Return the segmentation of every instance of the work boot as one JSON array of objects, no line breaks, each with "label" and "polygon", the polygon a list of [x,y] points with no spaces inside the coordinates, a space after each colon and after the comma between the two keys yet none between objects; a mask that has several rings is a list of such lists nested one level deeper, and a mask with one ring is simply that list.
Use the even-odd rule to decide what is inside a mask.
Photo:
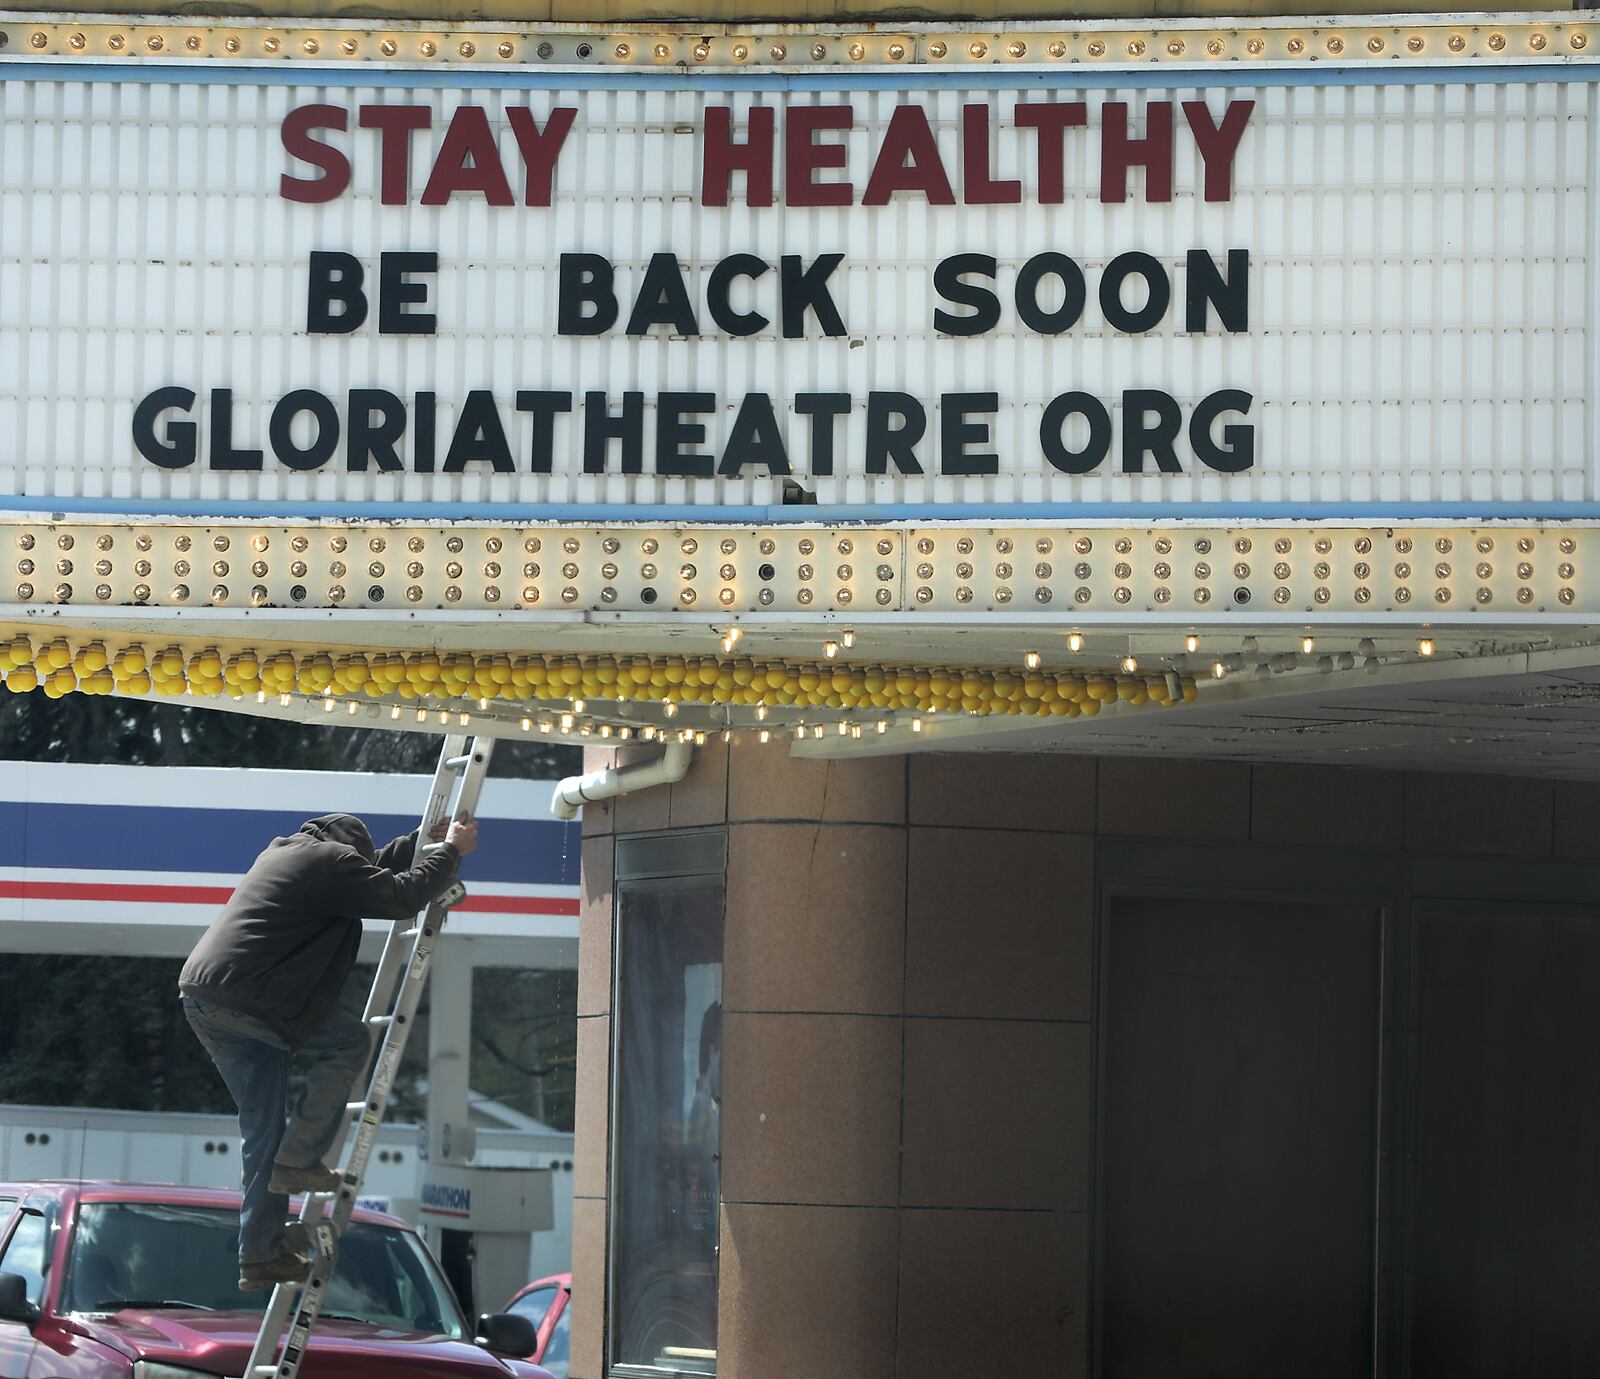
[{"label": "work boot", "polygon": [[303,1283],[310,1274],[310,1264],[293,1254],[284,1254],[261,1261],[239,1264],[238,1288],[242,1291],[257,1291],[268,1290],[280,1283],[287,1284]]},{"label": "work boot", "polygon": [[315,1259],[316,1249],[309,1230],[305,1224],[297,1220],[285,1223],[281,1244],[283,1250],[286,1254],[294,1256],[309,1264]]},{"label": "work boot", "polygon": [[329,1194],[336,1192],[342,1180],[338,1171],[319,1164],[301,1167],[274,1162],[268,1187],[271,1192],[291,1195],[300,1193]]}]

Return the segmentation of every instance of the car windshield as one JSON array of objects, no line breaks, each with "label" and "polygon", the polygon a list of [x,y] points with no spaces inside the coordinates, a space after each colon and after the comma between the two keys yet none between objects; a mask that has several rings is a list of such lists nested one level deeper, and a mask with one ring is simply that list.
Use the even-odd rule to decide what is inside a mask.
[{"label": "car windshield", "polygon": [[[78,1213],[64,1298],[63,1311],[111,1311],[126,1305],[230,1311],[263,1312],[271,1292],[242,1292],[236,1287],[239,1217],[232,1209],[157,1203],[84,1203]],[[462,1339],[468,1338],[464,1319],[431,1259],[410,1231],[356,1222],[344,1234],[322,1314]]]}]

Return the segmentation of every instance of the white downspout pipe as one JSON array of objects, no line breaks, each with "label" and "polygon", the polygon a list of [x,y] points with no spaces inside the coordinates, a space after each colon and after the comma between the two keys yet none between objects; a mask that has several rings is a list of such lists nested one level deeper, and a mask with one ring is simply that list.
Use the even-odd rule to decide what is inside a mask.
[{"label": "white downspout pipe", "polygon": [[557,785],[551,804],[551,813],[557,820],[568,821],[575,818],[582,804],[612,798],[646,788],[678,782],[686,775],[694,750],[691,744],[676,742],[667,745],[661,756],[650,761],[630,764],[619,768],[611,766],[583,775],[565,778]]}]

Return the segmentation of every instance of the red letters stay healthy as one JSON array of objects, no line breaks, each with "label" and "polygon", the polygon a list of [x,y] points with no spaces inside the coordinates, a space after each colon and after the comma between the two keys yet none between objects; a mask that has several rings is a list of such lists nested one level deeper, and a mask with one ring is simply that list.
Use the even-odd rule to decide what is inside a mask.
[{"label": "red letters stay healthy", "polygon": [[[882,131],[869,166],[852,170],[845,137],[855,124],[855,109],[849,104],[748,107],[744,138],[737,138],[729,106],[707,106],[702,141],[700,204],[727,206],[740,174],[746,205],[769,208],[780,200],[790,207],[884,205],[898,193],[939,205],[1015,204],[1024,200],[1024,180],[994,176],[998,113],[988,104],[967,104],[962,111],[957,175],[945,164],[926,110],[917,104],[899,105]],[[1255,102],[1232,99],[1217,120],[1204,100],[1145,102],[1139,133],[1125,101],[1105,101],[1093,110],[1083,101],[1017,101],[1010,114],[1011,137],[1030,141],[1018,164],[1033,171],[1028,196],[1042,205],[1062,204],[1070,191],[1108,202],[1126,202],[1134,169],[1141,169],[1145,202],[1171,201],[1178,109],[1199,156],[1204,201],[1231,200],[1234,162]],[[415,136],[433,129],[432,109],[416,105],[363,105],[356,110],[356,125],[376,136],[367,142],[350,136],[350,111],[321,104],[296,107],[282,121],[282,143],[290,157],[319,171],[319,176],[282,175],[280,195],[296,202],[327,202],[351,186],[353,158],[376,154],[381,204],[402,205],[414,200],[412,157]],[[517,199],[487,110],[466,104],[449,115],[419,196],[421,205],[444,205],[456,196],[482,196],[489,205],[512,206]],[[572,107],[554,107],[541,127],[528,107],[508,104],[502,112],[520,153],[523,206],[550,206],[558,159],[578,114]],[[1098,135],[1099,175],[1094,187],[1067,188],[1064,170],[1066,140],[1075,128]]]},{"label": "red letters stay healthy", "polygon": [[[515,205],[512,189],[486,110],[469,104],[456,109],[446,127],[420,197],[423,205],[444,205],[457,194],[481,194],[491,206]],[[288,155],[321,170],[321,177],[305,178],[285,173],[280,180],[280,195],[288,200],[307,203],[329,202],[346,192],[352,179],[351,155],[319,135],[349,129],[349,111],[342,107],[321,104],[298,107],[284,117],[280,136]],[[412,200],[411,155],[413,134],[431,129],[434,114],[428,107],[411,105],[368,105],[357,108],[357,125],[377,132],[380,200],[383,205],[404,205]],[[541,129],[530,108],[512,105],[504,110],[523,163],[523,205],[550,206],[556,162],[578,111],[571,107],[555,107]]]}]

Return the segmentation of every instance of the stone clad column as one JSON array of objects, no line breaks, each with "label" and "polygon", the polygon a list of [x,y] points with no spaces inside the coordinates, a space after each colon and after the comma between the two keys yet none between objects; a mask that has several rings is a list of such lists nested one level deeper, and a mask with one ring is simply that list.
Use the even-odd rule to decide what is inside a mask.
[{"label": "stone clad column", "polygon": [[1007,1362],[995,1371],[1081,1375],[1086,1357],[1094,763],[1017,757],[868,758],[848,763],[792,759],[784,745],[701,748],[684,783],[586,810],[580,972],[572,1379],[603,1377],[613,840],[619,834],[727,825],[718,1379],[789,1379],[844,1360],[853,1379],[909,1379],[935,1372],[972,1346],[971,1314],[955,1302],[980,1277],[988,1306],[982,1353]]}]

